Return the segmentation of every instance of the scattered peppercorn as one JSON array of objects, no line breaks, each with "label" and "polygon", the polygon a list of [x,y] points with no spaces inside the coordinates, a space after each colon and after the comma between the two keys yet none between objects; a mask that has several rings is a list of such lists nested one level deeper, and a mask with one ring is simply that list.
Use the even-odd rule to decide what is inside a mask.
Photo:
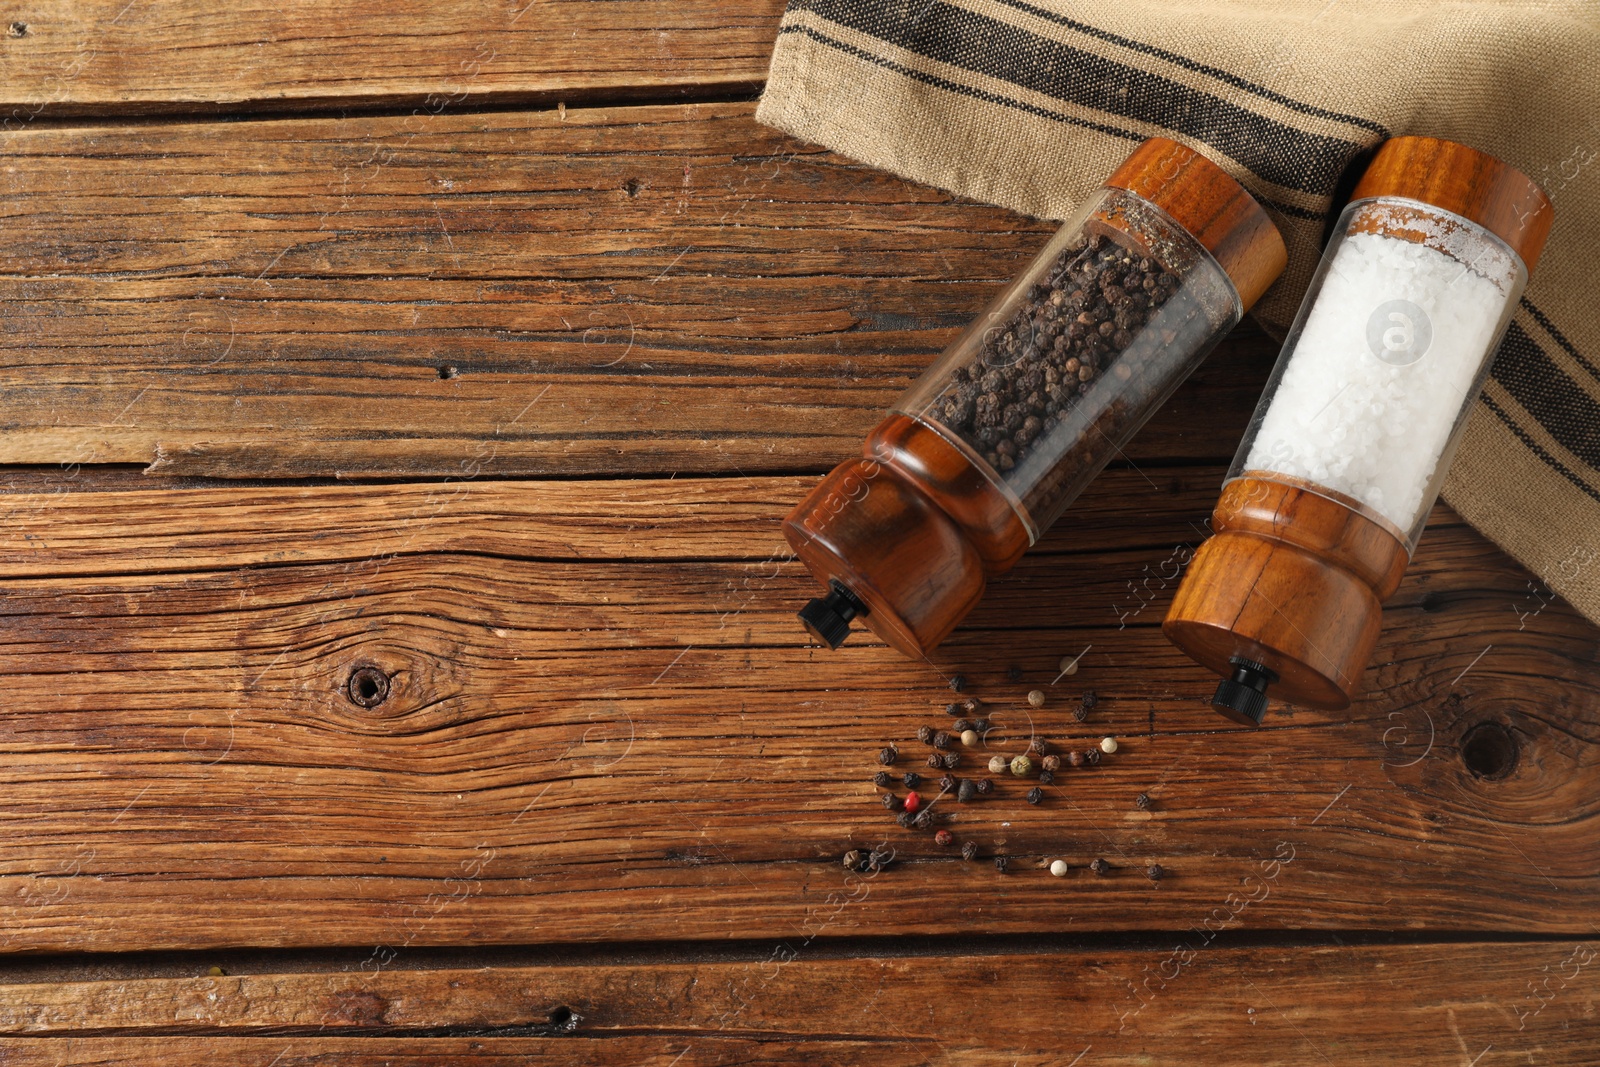
[{"label": "scattered peppercorn", "polygon": [[1060,767],[1061,761],[1059,755],[1050,754],[1043,757],[1041,764],[1044,771],[1053,772],[1057,771]]},{"label": "scattered peppercorn", "polygon": [[897,761],[898,757],[897,749],[892,745],[882,748],[878,756],[878,761],[885,766],[893,765]]},{"label": "scattered peppercorn", "polygon": [[1101,858],[1096,858],[1089,865],[1091,870],[1097,875],[1103,876],[1109,873],[1110,867],[1108,863]]},{"label": "scattered peppercorn", "polygon": [[979,698],[969,696],[959,703],[960,709],[969,714],[974,714],[983,706],[983,702]]},{"label": "scattered peppercorn", "polygon": [[972,800],[977,794],[978,788],[972,780],[968,779],[960,782],[957,792],[957,798],[959,802],[965,803]]},{"label": "scattered peppercorn", "polygon": [[1060,661],[1058,665],[1061,674],[1070,676],[1076,673],[1078,669],[1078,662],[1076,657],[1063,657]]},{"label": "scattered peppercorn", "polygon": [[952,724],[951,731],[958,734],[962,734],[969,730],[973,729],[972,722],[965,718],[957,718]]},{"label": "scattered peppercorn", "polygon": [[901,777],[902,783],[908,788],[914,789],[920,784],[922,777],[918,772],[912,771],[907,771]]},{"label": "scattered peppercorn", "polygon": [[1102,754],[1100,748],[1091,748],[1084,753],[1084,758],[1086,763],[1091,766],[1098,765],[1101,761]]},{"label": "scattered peppercorn", "polygon": [[931,726],[923,725],[917,729],[917,740],[924,744],[932,743],[934,736],[934,731]]},{"label": "scattered peppercorn", "polygon": [[946,775],[939,780],[940,787],[943,792],[951,792],[958,788],[959,782],[954,776]]},{"label": "scattered peppercorn", "polygon": [[976,747],[981,741],[980,735],[974,730],[969,729],[960,733],[960,739],[964,747]]},{"label": "scattered peppercorn", "polygon": [[956,673],[949,681],[949,687],[955,692],[959,693],[963,691],[966,684],[966,680],[964,674]]},{"label": "scattered peppercorn", "polygon": [[1054,772],[1047,770],[1041,770],[1038,777],[1039,784],[1046,786],[1052,785],[1055,778]]},{"label": "scattered peppercorn", "polygon": [[1041,737],[1035,737],[1030,741],[1029,748],[1029,752],[1033,754],[1044,755],[1048,750],[1049,746],[1047,740]]},{"label": "scattered peppercorn", "polygon": [[1057,860],[1051,862],[1049,870],[1052,875],[1058,877],[1064,877],[1069,871],[1069,865],[1063,860]]},{"label": "scattered peppercorn", "polygon": [[1135,797],[1135,804],[1138,809],[1143,810],[1149,810],[1152,806],[1153,802],[1148,793],[1142,792]]},{"label": "scattered peppercorn", "polygon": [[1165,873],[1163,867],[1159,864],[1151,864],[1146,871],[1147,877],[1153,882],[1158,882],[1164,877]]},{"label": "scattered peppercorn", "polygon": [[903,828],[911,828],[914,817],[912,813],[901,811],[896,818],[897,823]]},{"label": "scattered peppercorn", "polygon": [[941,755],[937,752],[933,752],[926,758],[926,764],[929,768],[938,769],[943,768],[943,761]]},{"label": "scattered peppercorn", "polygon": [[887,868],[893,860],[894,855],[893,850],[887,850],[873,849],[866,860],[868,868],[875,871]]},{"label": "scattered peppercorn", "polygon": [[1007,769],[1009,765],[1009,761],[1002,755],[995,755],[989,760],[988,767],[991,773],[1004,773]]},{"label": "scattered peppercorn", "polygon": [[932,823],[932,813],[925,809],[916,813],[913,820],[913,825],[918,829],[927,829]]},{"label": "scattered peppercorn", "polygon": [[1027,802],[1031,805],[1037,805],[1044,799],[1044,792],[1041,788],[1035,787],[1030,789],[1026,795]]},{"label": "scattered peppercorn", "polygon": [[1025,674],[1021,666],[1013,665],[1008,667],[1007,674],[1008,681],[1015,683],[1020,682]]},{"label": "scattered peppercorn", "polygon": [[1008,867],[1008,860],[1006,856],[1000,855],[994,856],[994,866],[998,872],[1005,873]]},{"label": "scattered peppercorn", "polygon": [[897,811],[901,809],[903,803],[899,797],[892,793],[886,793],[881,795],[881,799],[884,807],[890,811]]},{"label": "scattered peppercorn", "polygon": [[962,714],[966,710],[962,703],[949,703],[946,708],[947,713],[954,716]]},{"label": "scattered peppercorn", "polygon": [[947,829],[940,829],[935,835],[935,840],[938,845],[946,847],[954,843],[954,835]]},{"label": "scattered peppercorn", "polygon": [[903,802],[905,811],[915,814],[921,806],[922,803],[920,795],[914,791],[910,791],[906,796]]},{"label": "scattered peppercorn", "polygon": [[979,850],[977,843],[969,841],[963,844],[961,851],[963,860],[970,862],[976,858]]},{"label": "scattered peppercorn", "polygon": [[986,778],[982,779],[978,779],[976,783],[976,790],[981,795],[988,795],[994,789],[992,780]]},{"label": "scattered peppercorn", "polygon": [[949,748],[952,742],[952,735],[946,731],[940,730],[931,735],[932,744],[937,748],[942,750]]},{"label": "scattered peppercorn", "polygon": [[959,754],[955,752],[947,752],[942,757],[942,767],[947,770],[954,769],[959,766],[960,760]]},{"label": "scattered peppercorn", "polygon": [[990,726],[989,720],[985,718],[980,718],[973,721],[972,727],[980,736],[988,733]]},{"label": "scattered peppercorn", "polygon": [[1032,761],[1025,755],[1018,755],[1011,760],[1009,766],[1010,772],[1017,777],[1023,777],[1028,775],[1032,769]]},{"label": "scattered peppercorn", "polygon": [[850,869],[856,868],[860,863],[863,857],[859,850],[850,850],[843,855],[843,866]]},{"label": "scattered peppercorn", "polygon": [[874,775],[873,780],[874,784],[882,788],[889,788],[892,784],[892,779],[890,775],[887,771],[879,771]]},{"label": "scattered peppercorn", "polygon": [[1118,743],[1114,737],[1107,736],[1099,743],[1100,750],[1106,754],[1114,754],[1118,749]]},{"label": "scattered peppercorn", "polygon": [[1067,756],[1068,763],[1073,767],[1082,767],[1085,762],[1085,757],[1083,753],[1073,749]]},{"label": "scattered peppercorn", "polygon": [[1030,705],[1034,707],[1041,707],[1045,702],[1045,695],[1043,691],[1035,689],[1031,691],[1027,694],[1027,700]]}]

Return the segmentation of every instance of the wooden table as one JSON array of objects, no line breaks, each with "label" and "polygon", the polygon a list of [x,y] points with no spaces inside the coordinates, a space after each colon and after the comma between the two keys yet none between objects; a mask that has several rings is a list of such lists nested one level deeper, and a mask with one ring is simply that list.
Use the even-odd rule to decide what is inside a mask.
[{"label": "wooden table", "polygon": [[[1442,506],[1387,617],[1365,699],[1345,714],[1277,710],[1258,733],[1232,728],[1206,707],[1213,680],[1160,639],[1158,622],[1276,351],[1248,329],[1226,344],[930,663],[911,663],[865,637],[832,654],[805,644],[792,614],[812,588],[780,539],[778,521],[1052,228],[867,169],[754,124],[751,115],[781,6],[656,0],[350,4],[40,0],[0,38],[5,241],[0,242],[3,641],[0,1064],[458,1064],[1543,1064],[1599,1061],[1600,633]],[[1037,808],[1009,781],[981,802],[937,808],[978,861],[893,825],[870,779],[887,742],[920,761],[919,724],[945,725],[953,674],[988,703],[998,752],[1037,731],[1064,747],[1121,739],[1099,768],[1064,773]],[[843,852],[892,847],[887,870],[849,873]]]}]

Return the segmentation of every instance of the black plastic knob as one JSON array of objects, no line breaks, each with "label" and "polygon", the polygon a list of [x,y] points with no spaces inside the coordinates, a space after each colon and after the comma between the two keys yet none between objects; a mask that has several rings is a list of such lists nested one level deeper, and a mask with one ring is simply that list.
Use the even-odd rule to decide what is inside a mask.
[{"label": "black plastic knob", "polygon": [[1240,657],[1232,657],[1229,662],[1234,668],[1233,677],[1220,681],[1211,704],[1220,714],[1241,725],[1259,726],[1264,718],[1268,705],[1266,691],[1269,685],[1278,681],[1280,676],[1263,665]]},{"label": "black plastic knob", "polygon": [[851,619],[867,614],[867,607],[857,596],[837,579],[832,579],[827,596],[810,600],[797,614],[807,631],[831,649],[837,649],[849,636]]}]

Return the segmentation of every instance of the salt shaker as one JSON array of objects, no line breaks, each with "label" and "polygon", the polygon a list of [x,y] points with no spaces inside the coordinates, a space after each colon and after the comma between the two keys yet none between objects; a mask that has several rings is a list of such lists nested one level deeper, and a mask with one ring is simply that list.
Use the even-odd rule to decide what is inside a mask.
[{"label": "salt shaker", "polygon": [[898,402],[865,440],[862,456],[837,466],[787,517],[783,531],[796,554],[829,592],[806,605],[799,617],[813,636],[836,649],[857,616],[890,645],[911,657],[927,655],[978,602],[989,579],[1007,572],[1239,319],[1283,269],[1286,257],[1281,237],[1259,204],[1217,165],[1176,142],[1155,137],[1142,143]]},{"label": "salt shaker", "polygon": [[1197,661],[1224,676],[1212,704],[1237,723],[1259,724],[1266,710],[1268,688],[1287,702],[1336,711],[1350,705],[1377,641],[1382,602],[1396,591],[1441,485],[1465,421],[1552,224],[1553,205],[1537,184],[1496,158],[1459,144],[1422,136],[1388,140],[1374,156],[1339,219],[1228,476],[1213,516],[1213,534],[1194,555],[1162,627],[1167,638]]}]

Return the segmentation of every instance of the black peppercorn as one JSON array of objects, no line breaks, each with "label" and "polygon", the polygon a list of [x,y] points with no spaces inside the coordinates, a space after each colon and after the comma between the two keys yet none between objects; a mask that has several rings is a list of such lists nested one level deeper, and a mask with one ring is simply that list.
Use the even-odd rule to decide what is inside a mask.
[{"label": "black peppercorn", "polygon": [[960,782],[957,791],[957,797],[958,801],[964,803],[973,800],[978,792],[977,787],[973,781],[969,779]]},{"label": "black peppercorn", "polygon": [[969,862],[976,858],[979,850],[976,842],[969,841],[963,844],[961,851],[962,859]]},{"label": "black peppercorn", "polygon": [[937,751],[929,755],[926,760],[926,764],[929,768],[938,769],[943,768],[943,762],[942,757]]},{"label": "black peppercorn", "polygon": [[1163,867],[1159,864],[1151,864],[1146,871],[1147,877],[1153,882],[1158,882],[1164,877],[1165,873]]},{"label": "black peppercorn", "polygon": [[973,697],[966,697],[959,705],[962,710],[969,714],[974,714],[983,706],[983,702],[977,698]]},{"label": "black peppercorn", "polygon": [[1101,761],[1101,750],[1097,747],[1084,751],[1084,760],[1090,766],[1098,765]]},{"label": "black peppercorn", "polygon": [[1030,789],[1026,795],[1027,802],[1031,805],[1037,805],[1044,799],[1044,792],[1041,788],[1035,787]]},{"label": "black peppercorn", "polygon": [[952,735],[947,731],[941,730],[931,734],[931,741],[935,748],[942,749],[948,749],[951,745],[953,741]]},{"label": "black peppercorn", "polygon": [[918,829],[926,829],[932,824],[933,816],[929,810],[923,809],[915,814],[913,821],[913,825]]},{"label": "black peppercorn", "polygon": [[866,860],[868,868],[875,871],[882,870],[888,867],[892,861],[894,855],[892,850],[873,849]]},{"label": "black peppercorn", "polygon": [[972,728],[981,735],[986,735],[990,727],[990,723],[988,719],[984,718],[980,718],[972,721]]},{"label": "black peppercorn", "polygon": [[1029,752],[1034,754],[1043,755],[1048,751],[1048,743],[1044,738],[1036,737],[1030,741],[1029,748]]},{"label": "black peppercorn", "polygon": [[897,749],[892,745],[882,748],[878,756],[878,761],[885,766],[893,765],[897,761],[898,757]]},{"label": "black peppercorn", "polygon": [[1008,865],[1008,860],[1006,856],[1000,855],[994,856],[994,865],[997,871],[1003,873],[1007,871]]},{"label": "black peppercorn", "polygon": [[897,823],[903,828],[909,829],[913,826],[914,816],[912,813],[901,811],[896,817]]},{"label": "black peppercorn", "polygon": [[892,779],[890,775],[887,771],[879,771],[874,775],[873,780],[875,785],[882,788],[886,788],[890,787],[892,783]]},{"label": "black peppercorn", "polygon": [[946,708],[946,712],[952,716],[956,716],[964,713],[966,709],[961,703],[949,703]]},{"label": "black peppercorn", "polygon": [[1141,792],[1135,797],[1135,804],[1138,809],[1143,810],[1147,810],[1152,807],[1153,801],[1147,793]]},{"label": "black peppercorn", "polygon": [[944,769],[954,769],[959,766],[960,760],[959,753],[953,752],[948,752],[943,754],[941,764]]},{"label": "black peppercorn", "polygon": [[903,799],[892,793],[886,793],[881,796],[883,806],[890,811],[899,811],[904,805]]},{"label": "black peppercorn", "polygon": [[954,776],[949,775],[945,775],[940,778],[939,783],[942,792],[951,792],[958,788],[959,782]]},{"label": "black peppercorn", "polygon": [[966,684],[966,680],[964,674],[956,673],[949,681],[949,687],[955,692],[959,693],[963,691]]},{"label": "black peppercorn", "polygon": [[1055,777],[1054,772],[1047,770],[1041,770],[1038,777],[1040,784],[1045,786],[1052,785]]},{"label": "black peppercorn", "polygon": [[993,783],[989,778],[977,779],[975,788],[980,795],[986,795],[992,792],[993,788]]},{"label": "black peppercorn", "polygon": [[917,740],[924,744],[932,743],[935,735],[933,730],[930,726],[925,725],[918,727],[917,734]]},{"label": "black peppercorn", "polygon": [[1101,858],[1096,858],[1089,865],[1091,870],[1097,875],[1103,876],[1109,873],[1110,867],[1108,863]]},{"label": "black peppercorn", "polygon": [[922,777],[918,772],[912,771],[907,771],[901,777],[902,783],[908,788],[914,789],[920,784]]},{"label": "black peppercorn", "polygon": [[952,723],[951,732],[958,735],[974,728],[970,720],[963,718],[958,718]]}]

